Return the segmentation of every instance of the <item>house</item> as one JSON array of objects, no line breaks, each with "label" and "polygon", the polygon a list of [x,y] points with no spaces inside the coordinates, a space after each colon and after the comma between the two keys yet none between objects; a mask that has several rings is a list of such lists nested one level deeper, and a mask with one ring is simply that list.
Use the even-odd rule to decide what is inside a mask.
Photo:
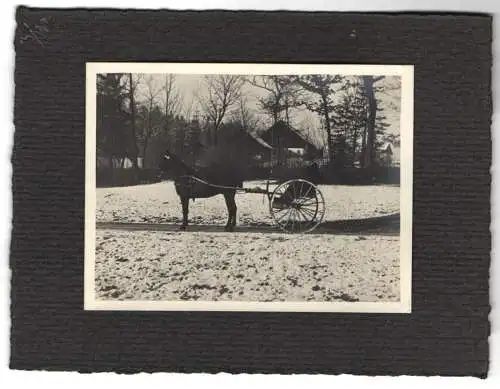
[{"label": "house", "polygon": [[[133,164],[131,159],[125,156],[121,157],[113,156],[115,157],[110,158],[110,156],[102,152],[101,150],[97,149],[96,162],[96,169],[108,169],[112,167],[116,169],[121,168],[125,169],[129,169],[133,167]],[[143,164],[143,157],[137,157],[138,167],[142,168]]]},{"label": "house", "polygon": [[307,140],[288,124],[281,121],[279,121],[264,132],[261,136],[263,140],[273,147],[275,159],[279,162],[283,162],[288,159],[289,156],[295,156],[299,155],[305,159],[311,159],[321,157],[321,151],[317,147]]},{"label": "house", "polygon": [[246,155],[248,155],[253,161],[262,162],[269,161],[272,155],[273,147],[267,143],[267,142],[257,135],[246,131],[241,131],[243,132],[239,133],[236,139],[237,146],[240,151],[245,150]]},{"label": "house", "polygon": [[197,163],[201,166],[207,166],[216,163],[226,163],[241,164],[246,166],[257,165],[270,160],[272,153],[272,147],[265,141],[255,134],[248,132],[237,126],[229,124],[221,126],[218,133],[217,143],[213,144],[209,144],[202,136],[199,143],[203,144]]},{"label": "house", "polygon": [[244,162],[248,165],[257,164],[264,162],[270,161],[271,159],[273,147],[256,134],[240,129],[233,132],[229,137],[225,139],[227,143],[227,149],[230,149],[230,153],[234,154],[234,158]]},{"label": "house", "polygon": [[396,146],[390,142],[385,142],[379,150],[379,159],[382,164],[388,166],[398,166],[400,162],[400,148]]}]

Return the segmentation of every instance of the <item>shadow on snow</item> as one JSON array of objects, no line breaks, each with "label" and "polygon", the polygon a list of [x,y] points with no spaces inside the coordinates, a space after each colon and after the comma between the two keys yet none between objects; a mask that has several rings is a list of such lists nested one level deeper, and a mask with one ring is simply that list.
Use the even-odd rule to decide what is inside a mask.
[{"label": "shadow on snow", "polygon": [[[308,234],[369,235],[389,235],[398,236],[400,232],[400,213],[361,219],[353,219],[333,221],[326,221],[321,224],[313,231]],[[203,232],[220,233],[224,232],[224,225],[202,224],[192,224],[188,226],[186,231],[179,231],[179,224],[139,223],[99,222],[95,224],[97,229],[110,229],[134,231],[163,231],[184,233],[195,232]],[[284,233],[275,226],[271,225],[243,225],[236,226],[235,231],[227,234],[248,233]]]}]

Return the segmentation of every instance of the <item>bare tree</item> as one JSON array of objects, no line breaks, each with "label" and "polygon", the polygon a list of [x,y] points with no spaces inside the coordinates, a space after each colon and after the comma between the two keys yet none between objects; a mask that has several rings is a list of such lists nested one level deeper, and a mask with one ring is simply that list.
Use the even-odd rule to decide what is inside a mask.
[{"label": "bare tree", "polygon": [[236,111],[235,118],[241,125],[241,128],[246,132],[255,132],[259,127],[261,123],[260,119],[255,115],[254,111],[249,108],[248,99],[244,96],[240,96],[238,104],[238,110]]},{"label": "bare tree", "polygon": [[375,77],[371,76],[363,76],[363,85],[365,92],[368,106],[367,131],[366,147],[364,157],[364,162],[365,166],[369,166],[373,164],[375,160],[376,156],[375,147],[376,149],[376,128],[375,124],[377,111],[377,101],[375,97],[374,88],[374,84],[384,78],[384,76]]},{"label": "bare tree", "polygon": [[236,75],[209,75],[204,77],[204,82],[206,89],[206,95],[198,97],[199,103],[207,118],[210,123],[211,130],[210,139],[213,144],[217,143],[217,139],[218,131],[223,121],[224,117],[228,114],[230,110],[239,100],[241,95],[241,91],[244,81],[243,77]]},{"label": "bare tree", "polygon": [[273,75],[267,75],[265,76],[253,76],[247,78],[247,82],[254,86],[267,91],[268,95],[265,97],[259,99],[260,106],[271,117],[274,124],[283,118],[288,125],[291,121],[291,109],[300,105],[300,88],[294,81],[293,77],[289,76]]},{"label": "bare tree", "polygon": [[144,86],[143,97],[145,104],[144,109],[145,107],[145,122],[141,132],[142,144],[142,153],[143,161],[146,161],[147,150],[150,139],[155,135],[159,128],[161,117],[159,107],[159,98],[165,87],[162,87],[152,75],[144,76]]},{"label": "bare tree", "polygon": [[190,120],[196,117],[199,119],[197,114],[196,105],[196,96],[199,94],[196,92],[194,92],[194,96],[186,102],[184,104],[181,111],[180,111],[182,115],[187,119],[185,120]]},{"label": "bare tree", "polygon": [[132,73],[128,73],[128,93],[130,108],[131,132],[130,149],[129,147],[128,157],[131,159],[133,167],[137,172],[138,169],[138,148],[137,144],[136,123],[136,101],[135,97],[137,88],[140,78],[140,76],[134,80]]},{"label": "bare tree", "polygon": [[178,134],[174,134],[175,130],[174,122],[177,115],[179,115],[183,104],[183,97],[177,86],[177,82],[176,75],[172,74],[164,74],[162,93],[160,93],[160,98],[163,111],[163,124],[161,133],[161,137],[164,147],[171,148]]},{"label": "bare tree", "polygon": [[312,118],[307,115],[303,117],[303,118],[299,123],[297,127],[300,131],[300,132],[306,141],[314,145],[318,144],[318,137],[314,130],[315,126],[315,123],[313,123]]},{"label": "bare tree", "polygon": [[338,75],[323,75],[319,74],[315,75],[298,76],[294,80],[307,91],[311,93],[313,97],[312,99],[304,99],[303,103],[309,110],[318,114],[323,120],[327,134],[328,153],[330,161],[334,161],[334,145],[333,132],[334,120],[333,116],[336,106],[333,99],[335,92],[334,87],[342,81],[343,77]]},{"label": "bare tree", "polygon": [[168,131],[169,122],[174,116],[180,112],[183,104],[183,99],[181,94],[176,85],[176,78],[174,74],[166,74],[165,77],[163,91],[163,104],[165,116],[165,131]]}]

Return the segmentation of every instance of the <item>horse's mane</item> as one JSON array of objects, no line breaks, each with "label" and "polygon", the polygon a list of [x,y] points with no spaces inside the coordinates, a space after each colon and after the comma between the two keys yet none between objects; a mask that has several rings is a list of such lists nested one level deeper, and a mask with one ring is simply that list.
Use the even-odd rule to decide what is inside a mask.
[{"label": "horse's mane", "polygon": [[195,175],[198,173],[195,169],[191,167],[180,158],[174,154],[169,151],[167,151],[164,157],[171,160],[172,161],[177,165],[183,168],[186,172],[190,174]]}]

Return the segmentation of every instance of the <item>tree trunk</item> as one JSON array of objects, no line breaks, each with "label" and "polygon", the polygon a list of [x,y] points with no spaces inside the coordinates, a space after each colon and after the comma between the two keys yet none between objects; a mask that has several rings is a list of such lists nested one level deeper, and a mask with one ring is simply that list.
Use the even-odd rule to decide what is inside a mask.
[{"label": "tree trunk", "polygon": [[146,167],[145,166],[146,160],[146,155],[149,138],[149,136],[146,136],[144,139],[143,149],[142,154],[142,168]]},{"label": "tree trunk", "polygon": [[357,143],[358,135],[358,125],[356,122],[355,127],[352,136],[352,141],[351,156],[351,160],[353,164],[356,160]]},{"label": "tree trunk", "polygon": [[167,149],[170,149],[171,145],[170,132],[169,126],[170,122],[169,123],[170,117],[169,119],[168,104],[168,92],[167,95],[166,99],[167,103],[165,106],[165,116],[164,121],[163,134],[162,138],[165,139]]},{"label": "tree trunk", "polygon": [[288,100],[285,101],[285,108],[284,106],[285,113],[285,117],[286,123],[289,127],[290,125],[290,120],[289,111],[290,109]]},{"label": "tree trunk", "polygon": [[328,154],[329,160],[331,163],[334,159],[334,146],[332,134],[331,125],[328,110],[328,105],[325,96],[322,96],[323,104],[323,109],[327,134]]},{"label": "tree trunk", "polygon": [[146,167],[145,166],[146,160],[146,156],[147,148],[150,137],[152,137],[153,133],[152,116],[153,105],[153,101],[151,100],[150,102],[148,114],[148,121],[147,130],[145,134],[144,133],[144,138],[142,152],[142,168]]},{"label": "tree trunk", "polygon": [[274,125],[278,122],[279,118],[278,110],[274,109],[273,114],[273,125]]},{"label": "tree trunk", "polygon": [[369,76],[363,77],[364,81],[365,90],[367,98],[368,106],[367,136],[366,142],[365,159],[366,166],[372,166],[375,161],[376,154],[375,145],[376,141],[375,124],[377,107],[377,103],[375,97],[373,89],[373,77]]},{"label": "tree trunk", "polygon": [[360,158],[359,162],[360,162],[361,167],[366,167],[365,161],[366,149],[367,128],[367,123],[366,122],[363,130],[361,146]]},{"label": "tree trunk", "polygon": [[137,173],[138,167],[138,151],[136,133],[136,126],[135,103],[133,82],[132,75],[133,74],[129,73],[129,94],[131,114],[131,142],[132,152],[130,156],[131,161],[134,169]]}]

